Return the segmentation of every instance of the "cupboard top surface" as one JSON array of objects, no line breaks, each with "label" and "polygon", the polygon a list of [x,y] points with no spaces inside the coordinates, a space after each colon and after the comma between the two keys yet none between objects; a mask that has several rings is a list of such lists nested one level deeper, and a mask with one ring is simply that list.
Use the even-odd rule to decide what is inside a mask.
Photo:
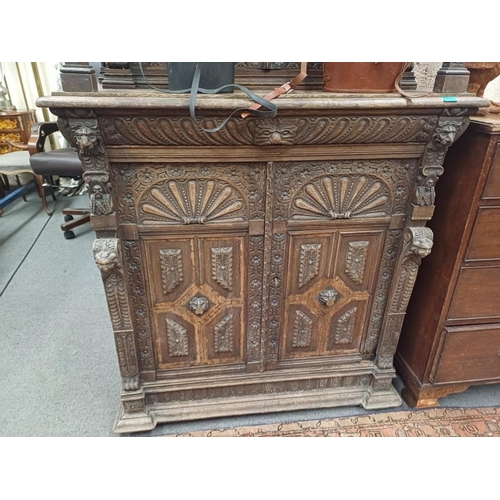
[{"label": "cupboard top surface", "polygon": [[[279,110],[382,110],[433,109],[437,110],[447,108],[479,108],[489,106],[489,101],[470,94],[457,95],[455,101],[444,101],[445,96],[440,94],[431,94],[425,97],[416,97],[422,93],[415,93],[415,97],[404,97],[397,93],[389,94],[341,94],[317,91],[315,92],[298,90],[273,100]],[[137,109],[189,110],[189,94],[173,95],[151,90],[123,91],[104,91],[85,93],[56,92],[51,95],[39,98],[35,104],[40,107],[62,108],[125,109],[129,108]],[[212,95],[197,95],[197,110],[233,110],[240,107],[244,108],[248,106],[249,100],[242,92],[238,91],[233,94]],[[258,95],[264,95],[269,91],[265,89],[253,89]]]}]

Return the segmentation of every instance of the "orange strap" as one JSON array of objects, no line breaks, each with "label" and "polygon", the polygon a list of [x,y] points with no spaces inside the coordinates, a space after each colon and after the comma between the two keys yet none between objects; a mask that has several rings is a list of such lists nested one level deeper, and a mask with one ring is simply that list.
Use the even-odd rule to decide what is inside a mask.
[{"label": "orange strap", "polygon": [[[307,76],[307,62],[301,62],[300,73],[297,75],[290,81],[275,89],[264,97],[262,99],[269,101],[280,96],[280,95],[288,93],[294,90]],[[256,103],[248,108],[254,110],[260,108],[261,104]],[[242,118],[244,118],[250,115],[249,111],[241,114]]]}]

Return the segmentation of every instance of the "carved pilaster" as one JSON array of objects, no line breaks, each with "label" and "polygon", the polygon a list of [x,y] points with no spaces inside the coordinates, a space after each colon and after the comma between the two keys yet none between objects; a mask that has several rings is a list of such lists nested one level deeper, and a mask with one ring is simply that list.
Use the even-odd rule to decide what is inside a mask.
[{"label": "carved pilaster", "polygon": [[393,357],[395,353],[406,311],[416,278],[421,259],[430,253],[433,243],[433,234],[430,228],[424,227],[409,227],[404,230],[403,247],[395,267],[394,277],[389,294],[388,304],[383,324],[381,337],[377,353],[376,364],[379,368],[386,369],[392,368]]},{"label": "carved pilaster", "polygon": [[135,390],[139,388],[139,369],[130,308],[124,280],[120,244],[120,240],[113,238],[95,240],[93,248],[95,261],[101,273],[113,329],[124,390]]}]

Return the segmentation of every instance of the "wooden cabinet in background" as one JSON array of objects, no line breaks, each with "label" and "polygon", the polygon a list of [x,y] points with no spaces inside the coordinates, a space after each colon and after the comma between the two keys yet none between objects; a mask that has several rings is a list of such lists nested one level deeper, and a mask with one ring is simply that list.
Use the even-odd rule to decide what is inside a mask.
[{"label": "wooden cabinet in background", "polygon": [[423,407],[437,405],[440,397],[467,389],[470,385],[500,382],[500,118],[497,114],[474,118],[465,133],[449,150],[444,164],[445,172],[436,188],[437,198],[434,216],[428,225],[434,230],[434,247],[430,256],[423,261],[409,305],[398,348],[395,363],[406,385],[403,396],[408,405]]},{"label": "wooden cabinet in background", "polygon": [[34,109],[29,111],[0,111],[0,154],[4,154],[9,152],[9,146],[6,140],[27,144],[31,134],[31,130],[36,120],[36,113]]}]

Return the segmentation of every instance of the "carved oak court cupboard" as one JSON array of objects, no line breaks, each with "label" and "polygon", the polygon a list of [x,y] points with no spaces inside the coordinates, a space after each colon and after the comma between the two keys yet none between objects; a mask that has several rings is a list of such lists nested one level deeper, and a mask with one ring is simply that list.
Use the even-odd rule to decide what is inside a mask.
[{"label": "carved oak court cupboard", "polygon": [[[93,255],[101,272],[110,313],[123,383],[115,432],[147,431],[162,422],[251,413],[360,404],[369,409],[401,405],[401,400],[393,386],[393,356],[420,261],[432,248],[432,232],[424,226],[432,214],[434,189],[447,148],[466,129],[469,115],[488,102],[469,95],[459,96],[455,103],[445,103],[440,95],[411,100],[394,95],[346,96],[310,91],[283,96],[277,101],[278,115],[275,119],[237,118],[216,134],[201,131],[188,116],[188,98],[145,91],[59,94],[37,101],[57,115],[61,131],[79,151],[89,188],[93,227],[97,235]],[[249,104],[239,93],[232,95],[202,96],[197,100],[201,125],[211,128],[232,110]]]}]

